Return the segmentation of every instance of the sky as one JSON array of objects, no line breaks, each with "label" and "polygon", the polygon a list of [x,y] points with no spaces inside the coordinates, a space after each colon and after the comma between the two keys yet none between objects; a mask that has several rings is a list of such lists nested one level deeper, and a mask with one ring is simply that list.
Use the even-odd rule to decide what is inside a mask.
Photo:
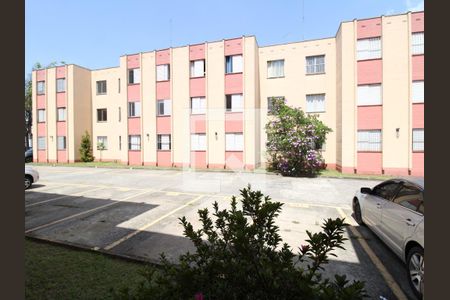
[{"label": "sky", "polygon": [[199,43],[249,35],[255,35],[259,46],[336,36],[340,22],[358,19],[423,10],[424,0],[254,0],[168,0],[162,1],[138,0],[25,0],[25,75],[30,73],[33,65],[38,62],[45,66],[53,61],[71,63],[91,69],[95,69],[118,66],[121,55]]}]

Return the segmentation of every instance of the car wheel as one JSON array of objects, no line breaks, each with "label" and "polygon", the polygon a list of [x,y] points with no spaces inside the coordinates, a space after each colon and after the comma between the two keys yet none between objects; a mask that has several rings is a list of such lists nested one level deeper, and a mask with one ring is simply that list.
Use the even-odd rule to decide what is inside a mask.
[{"label": "car wheel", "polygon": [[353,213],[355,221],[360,225],[363,225],[364,223],[362,219],[362,215],[360,205],[358,200],[356,199],[354,199],[353,204]]},{"label": "car wheel", "polygon": [[26,158],[25,159],[26,164],[27,163],[32,162],[32,157],[28,157]]},{"label": "car wheel", "polygon": [[29,186],[30,188],[32,184],[32,180],[30,176],[25,176],[25,190],[29,188]]},{"label": "car wheel", "polygon": [[408,280],[415,294],[419,299],[423,299],[424,285],[424,250],[420,247],[416,246],[411,248],[408,254],[406,262],[407,268],[407,272]]}]

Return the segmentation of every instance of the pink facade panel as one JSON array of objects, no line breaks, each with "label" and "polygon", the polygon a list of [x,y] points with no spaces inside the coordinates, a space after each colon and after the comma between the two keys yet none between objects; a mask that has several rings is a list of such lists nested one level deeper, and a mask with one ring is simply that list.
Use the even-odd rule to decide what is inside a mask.
[{"label": "pink facade panel", "polygon": [[202,77],[198,78],[191,78],[190,81],[190,96],[193,97],[205,96],[205,89],[206,91],[205,84],[205,77]]},{"label": "pink facade panel", "polygon": [[358,20],[357,23],[357,39],[361,39],[381,36],[382,32],[381,18],[374,18],[372,19],[362,20]]},{"label": "pink facade panel", "polygon": [[190,120],[190,132],[193,133],[205,133],[206,131],[206,115],[191,115]]},{"label": "pink facade panel", "polygon": [[66,122],[64,121],[59,121],[61,122],[57,122],[57,136],[66,136]]},{"label": "pink facade panel", "polygon": [[57,153],[57,162],[61,162],[64,163],[68,162],[67,157],[67,151],[65,150],[58,150]]},{"label": "pink facade panel", "polygon": [[359,106],[357,109],[357,120],[358,130],[382,129],[382,106],[380,105],[378,106]]},{"label": "pink facade panel", "polygon": [[141,100],[140,93],[140,84],[135,84],[133,85],[129,85],[127,86],[128,92],[128,101],[132,101]]},{"label": "pink facade panel", "polygon": [[243,157],[243,152],[239,152],[235,151],[237,152],[225,152],[225,156],[226,166],[227,169],[242,169],[244,168]]},{"label": "pink facade panel", "polygon": [[370,84],[381,83],[382,81],[382,60],[380,59],[375,59],[377,60],[373,60],[359,61],[357,63],[357,70],[358,84]]},{"label": "pink facade panel", "polygon": [[66,76],[66,67],[64,66],[60,66],[56,68],[56,77],[57,79],[61,78],[65,78]]},{"label": "pink facade panel", "polygon": [[193,45],[189,46],[189,56],[190,60],[197,60],[204,59],[205,57],[205,53],[206,45],[204,44],[200,44],[198,45]]},{"label": "pink facade panel", "polygon": [[207,167],[206,158],[206,151],[191,151],[191,167],[196,168],[205,168]]},{"label": "pink facade panel", "polygon": [[243,52],[243,42],[242,38],[235,38],[237,39],[225,40],[224,43],[224,50],[225,56],[232,55],[242,54]]},{"label": "pink facade panel", "polygon": [[139,117],[134,117],[132,118],[128,118],[128,133],[131,135],[139,135],[141,131],[140,129],[141,127],[141,118]]},{"label": "pink facade panel", "polygon": [[38,162],[47,162],[46,154],[46,150],[39,150],[37,151],[38,153],[38,157],[37,155]]},{"label": "pink facade panel", "polygon": [[423,32],[424,30],[424,12],[419,12],[411,14],[411,31],[414,32]]},{"label": "pink facade panel", "polygon": [[157,165],[160,166],[166,167],[170,167],[172,166],[171,157],[171,152],[169,151],[157,151]]},{"label": "pink facade panel", "polygon": [[39,70],[37,71],[36,72],[36,80],[39,81],[45,81],[46,79],[46,70]]},{"label": "pink facade panel", "polygon": [[66,105],[66,94],[65,92],[61,92],[56,94],[56,103],[57,107],[66,107],[67,103]]},{"label": "pink facade panel", "polygon": [[140,58],[139,54],[134,54],[136,55],[131,55],[127,56],[127,68],[129,69],[140,68]]},{"label": "pink facade panel", "polygon": [[424,80],[424,55],[418,55],[412,57],[412,80]]},{"label": "pink facade panel", "polygon": [[422,104],[413,104],[412,107],[412,128],[424,128],[424,104],[420,103]]},{"label": "pink facade panel", "polygon": [[156,98],[159,100],[165,99],[169,99],[171,98],[170,87],[170,81],[165,81],[161,82],[157,82],[156,85]]},{"label": "pink facade panel", "polygon": [[225,94],[232,94],[243,93],[243,76],[242,72],[237,74],[226,74],[225,77]]},{"label": "pink facade panel", "polygon": [[369,152],[358,152],[357,155],[357,173],[362,174],[381,174],[382,172],[382,153],[380,152],[373,153]]},{"label": "pink facade panel", "polygon": [[141,151],[128,151],[128,164],[131,165],[142,165],[141,156]]},{"label": "pink facade panel", "polygon": [[46,134],[46,124],[44,123],[38,123],[37,126],[37,132],[38,136],[45,136]]},{"label": "pink facade panel", "polygon": [[157,117],[157,127],[156,125],[157,134],[170,134],[171,132],[171,117],[169,116],[165,116],[163,117]]},{"label": "pink facade panel", "polygon": [[225,116],[225,132],[243,132],[243,113],[226,113]]},{"label": "pink facade panel", "polygon": [[170,49],[166,49],[166,50],[157,51],[156,54],[156,65],[166,64],[170,64]]},{"label": "pink facade panel", "polygon": [[45,109],[46,105],[46,100],[45,95],[38,95],[36,96],[37,100],[37,104],[36,102],[37,108],[38,109]]},{"label": "pink facade panel", "polygon": [[412,154],[412,166],[411,175],[416,176],[424,176],[424,153],[422,152],[417,152]]}]

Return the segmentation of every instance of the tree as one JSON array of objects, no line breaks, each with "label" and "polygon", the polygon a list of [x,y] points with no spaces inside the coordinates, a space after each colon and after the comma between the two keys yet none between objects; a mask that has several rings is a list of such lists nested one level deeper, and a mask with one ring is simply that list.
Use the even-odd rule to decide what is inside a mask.
[{"label": "tree", "polygon": [[87,130],[86,130],[84,135],[82,137],[81,144],[79,150],[81,158],[81,161],[86,162],[92,162],[94,159],[92,152],[92,145],[90,136]]},{"label": "tree", "polygon": [[103,142],[101,142],[97,144],[97,150],[101,151],[100,152],[100,163],[102,160],[102,153],[106,148],[106,147]]},{"label": "tree", "polygon": [[283,175],[290,176],[311,176],[315,175],[326,166],[322,156],[320,150],[326,139],[326,134],[333,131],[319,120],[317,115],[307,115],[299,108],[294,108],[286,105],[284,99],[276,98],[272,98],[273,107],[271,113],[270,121],[266,124],[267,142],[267,151],[270,170],[279,172]]}]

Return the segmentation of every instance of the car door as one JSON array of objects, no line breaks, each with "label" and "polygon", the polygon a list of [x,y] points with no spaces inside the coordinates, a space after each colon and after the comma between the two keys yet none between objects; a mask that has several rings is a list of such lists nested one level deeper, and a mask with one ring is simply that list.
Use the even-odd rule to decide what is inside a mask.
[{"label": "car door", "polygon": [[380,229],[384,237],[386,242],[398,255],[402,255],[405,240],[413,234],[416,228],[421,222],[423,218],[423,214],[419,212],[423,209],[423,191],[414,185],[409,183],[403,183],[401,187],[391,201],[385,203],[382,208],[381,224]]}]

